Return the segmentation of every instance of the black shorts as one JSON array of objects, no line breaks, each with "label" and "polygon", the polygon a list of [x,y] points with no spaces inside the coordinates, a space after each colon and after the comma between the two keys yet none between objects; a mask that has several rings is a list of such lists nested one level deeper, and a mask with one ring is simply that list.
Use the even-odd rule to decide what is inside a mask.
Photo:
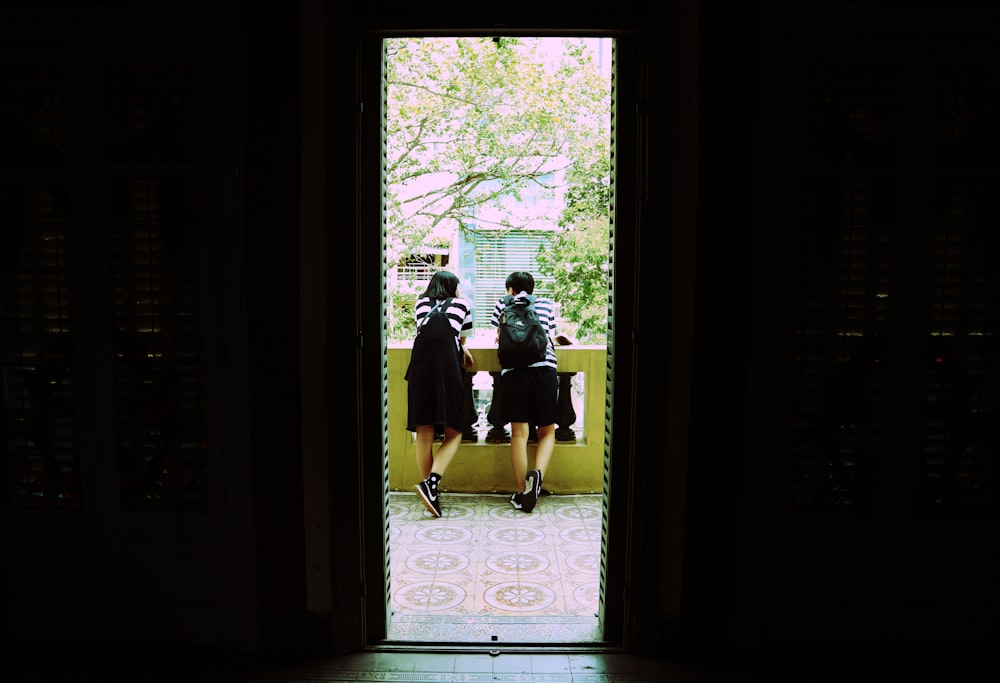
[{"label": "black shorts", "polygon": [[524,368],[508,371],[501,376],[503,392],[502,398],[504,422],[525,422],[535,427],[555,424],[557,415],[558,380],[556,370],[550,366]]}]

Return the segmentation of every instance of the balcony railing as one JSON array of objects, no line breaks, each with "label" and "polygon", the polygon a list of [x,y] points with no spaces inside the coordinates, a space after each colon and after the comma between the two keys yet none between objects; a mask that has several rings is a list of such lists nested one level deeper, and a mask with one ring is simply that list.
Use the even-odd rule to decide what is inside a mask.
[{"label": "balcony railing", "polygon": [[[557,347],[559,386],[559,401],[555,450],[544,481],[544,488],[551,493],[600,493],[603,489],[603,474],[606,407],[606,346],[571,345]],[[500,371],[495,345],[484,345],[474,341],[470,346],[475,362],[475,372],[465,373],[467,420],[462,444],[442,480],[442,490],[462,493],[511,492],[516,489],[510,462],[509,425],[496,423],[496,415],[503,399],[499,381]],[[409,361],[412,343],[389,344],[388,353],[388,418],[390,486],[391,490],[410,490],[420,479],[416,467],[413,434],[405,430],[407,409],[405,372]],[[533,461],[536,444],[529,438],[529,469]]]},{"label": "balcony railing", "polygon": [[408,282],[424,282],[429,281],[434,274],[442,268],[439,266],[428,264],[420,264],[416,265],[398,266],[396,270],[398,280]]}]

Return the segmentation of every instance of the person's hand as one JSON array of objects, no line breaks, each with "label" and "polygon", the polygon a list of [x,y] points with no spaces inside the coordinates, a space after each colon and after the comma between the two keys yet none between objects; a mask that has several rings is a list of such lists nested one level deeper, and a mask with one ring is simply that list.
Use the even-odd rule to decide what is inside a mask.
[{"label": "person's hand", "polygon": [[463,348],[462,367],[467,371],[472,371],[475,365],[474,358],[471,353],[470,349]]}]

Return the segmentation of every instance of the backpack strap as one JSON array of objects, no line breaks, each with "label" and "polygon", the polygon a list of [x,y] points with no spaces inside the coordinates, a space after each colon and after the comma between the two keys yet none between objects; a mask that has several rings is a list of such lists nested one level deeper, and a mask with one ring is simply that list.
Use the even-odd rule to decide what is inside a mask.
[{"label": "backpack strap", "polygon": [[510,306],[513,300],[513,296],[504,294],[502,298],[503,305],[503,309],[500,314],[499,319],[500,323],[503,323],[505,320],[505,315],[507,307]]},{"label": "backpack strap", "polygon": [[418,332],[428,321],[430,317],[441,305],[451,301],[453,297],[448,297],[445,299],[437,301],[431,309],[425,316],[421,321],[418,327]]}]

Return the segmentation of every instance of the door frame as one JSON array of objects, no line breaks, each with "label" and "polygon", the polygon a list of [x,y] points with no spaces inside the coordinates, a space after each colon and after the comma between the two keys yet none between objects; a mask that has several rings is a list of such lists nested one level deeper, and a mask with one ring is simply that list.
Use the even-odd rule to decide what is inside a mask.
[{"label": "door frame", "polygon": [[[637,208],[644,198],[640,178],[640,108],[634,105],[640,83],[640,42],[632,30],[594,27],[588,31],[580,28],[560,31],[505,27],[503,31],[468,29],[405,32],[409,35],[539,35],[556,36],[599,35],[615,39],[612,113],[613,153],[611,241],[613,273],[609,289],[608,372],[607,388],[608,418],[604,464],[605,496],[602,529],[600,622],[604,635],[603,644],[587,644],[595,647],[623,648],[629,642],[626,579],[631,569],[629,524],[635,499],[628,494],[634,454],[631,445],[633,402],[633,328],[637,273]],[[364,639],[366,646],[376,646],[388,636],[389,613],[388,462],[386,425],[387,357],[384,292],[386,276],[384,230],[372,230],[369,226],[382,225],[382,154],[384,125],[382,72],[384,39],[400,32],[382,29],[362,32],[357,43],[358,87],[359,99],[356,155],[357,221],[355,227],[357,308],[359,315],[358,423],[360,492],[380,491],[378,496],[361,495],[363,539]],[[375,433],[381,438],[364,438]]]}]

